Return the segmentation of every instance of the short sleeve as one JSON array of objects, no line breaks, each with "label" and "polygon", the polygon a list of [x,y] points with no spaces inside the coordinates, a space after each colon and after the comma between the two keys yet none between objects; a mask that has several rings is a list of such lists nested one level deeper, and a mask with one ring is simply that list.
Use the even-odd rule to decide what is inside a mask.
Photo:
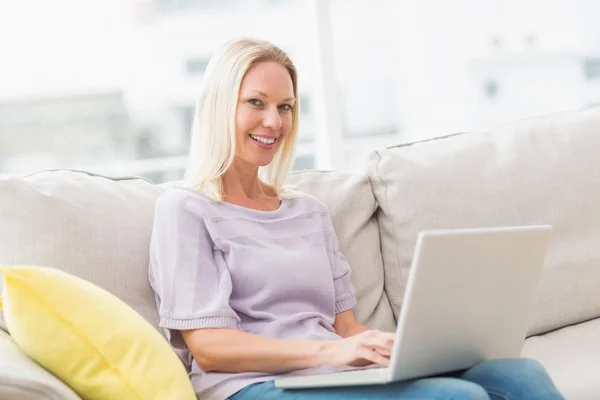
[{"label": "short sleeve", "polygon": [[172,189],[159,197],[156,204],[150,247],[149,281],[154,291],[160,320],[158,325],[165,329],[172,346],[181,350],[186,348],[179,331],[203,328],[239,328],[240,319],[229,304],[232,288],[231,277],[223,259],[214,249],[214,245],[206,227],[201,203],[190,194]]},{"label": "short sleeve", "polygon": [[323,215],[327,241],[329,247],[329,251],[333,275],[335,292],[335,313],[337,314],[355,307],[357,303],[356,295],[356,291],[352,281],[351,268],[346,258],[340,250],[338,241],[329,212],[326,211],[321,214]]}]

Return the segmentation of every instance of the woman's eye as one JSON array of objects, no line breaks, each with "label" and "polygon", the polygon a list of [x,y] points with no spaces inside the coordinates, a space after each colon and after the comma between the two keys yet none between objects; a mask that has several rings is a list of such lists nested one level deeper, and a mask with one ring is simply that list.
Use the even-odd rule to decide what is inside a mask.
[{"label": "woman's eye", "polygon": [[279,106],[280,110],[284,111],[288,112],[286,111],[290,111],[292,110],[292,106],[288,104],[283,104]]},{"label": "woman's eye", "polygon": [[253,105],[258,106],[262,104],[262,102],[260,100],[256,99],[252,99],[248,100],[248,104],[249,103]]}]

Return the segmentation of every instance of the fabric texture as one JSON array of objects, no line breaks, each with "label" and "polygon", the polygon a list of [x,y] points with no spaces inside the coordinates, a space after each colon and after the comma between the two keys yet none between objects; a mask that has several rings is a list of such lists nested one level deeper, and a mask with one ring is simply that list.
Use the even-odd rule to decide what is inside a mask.
[{"label": "fabric texture", "polygon": [[[285,183],[298,191],[314,196],[326,205],[332,220],[341,251],[349,261],[356,290],[358,303],[354,310],[358,321],[371,328],[386,331],[394,331],[396,326],[396,316],[392,310],[388,297],[384,289],[384,271],[376,212],[378,207],[367,171],[302,171],[292,172]],[[164,190],[181,185],[181,181],[165,182],[159,185]]]},{"label": "fabric texture", "polygon": [[12,340],[8,334],[4,332],[0,332],[0,399],[39,400],[81,400],[79,396],[60,380],[29,358]]},{"label": "fabric texture", "polygon": [[549,400],[560,400],[565,399],[538,361],[527,359],[500,359],[484,362],[464,372],[452,374],[453,376],[432,377],[383,385],[358,386],[293,390],[282,390],[275,387],[272,381],[253,385],[232,396],[231,400],[261,399],[268,400],[320,400],[330,399],[334,400],[371,399],[375,400],[394,399],[428,400],[433,399],[505,400],[510,399]]},{"label": "fabric texture", "polygon": [[158,318],[153,294],[147,279],[148,252],[154,204],[162,189],[142,178],[110,178],[82,172],[66,170],[43,171],[27,176],[0,176],[0,265],[40,265],[59,269],[89,281],[111,292],[133,308],[158,330]]},{"label": "fabric texture", "polygon": [[[322,203],[312,196],[298,193],[297,197],[283,200],[279,208],[273,211],[259,211],[227,203],[216,202],[194,189],[175,187],[162,194],[157,201],[150,250],[149,278],[156,295],[161,327],[165,328],[172,345],[191,368],[191,378],[199,398],[225,398],[252,381],[270,379],[268,374],[246,373],[232,374],[203,372],[192,358],[179,330],[205,328],[229,328],[277,339],[339,340],[333,326],[336,314],[353,308],[357,303],[349,264],[339,247],[328,211]],[[332,371],[332,366],[310,371],[315,373]]]},{"label": "fabric texture", "polygon": [[93,400],[106,400],[121,399],[125,400],[177,398],[183,400],[197,399],[184,367],[165,339],[149,323],[117,297],[89,282],[53,268],[22,266],[0,267],[4,277],[3,307],[7,325],[13,340],[30,358],[60,379],[83,398]]},{"label": "fabric texture", "polygon": [[586,400],[597,400],[600,396],[600,318],[567,327],[543,335],[531,337],[526,340],[523,352],[523,356],[537,359],[543,364],[567,399]]},{"label": "fabric texture", "polygon": [[596,160],[600,142],[600,108],[587,111],[557,114],[520,121],[487,131],[462,134],[382,149],[370,154],[369,173],[376,198],[381,208],[378,214],[385,273],[385,288],[396,315],[400,311],[417,235],[420,230],[535,224],[553,224],[553,236],[538,291],[528,335],[538,334],[600,316],[600,267],[600,231],[597,226],[600,219],[600,163]]},{"label": "fabric texture", "polygon": [[378,226],[375,213],[378,208],[367,173],[361,172],[303,171],[291,173],[286,182],[298,190],[316,197],[325,204],[331,216],[341,251],[347,258],[350,265],[358,303],[354,310],[358,321],[372,329],[391,332],[395,331],[395,320],[397,316],[393,312],[384,287],[384,272]]}]

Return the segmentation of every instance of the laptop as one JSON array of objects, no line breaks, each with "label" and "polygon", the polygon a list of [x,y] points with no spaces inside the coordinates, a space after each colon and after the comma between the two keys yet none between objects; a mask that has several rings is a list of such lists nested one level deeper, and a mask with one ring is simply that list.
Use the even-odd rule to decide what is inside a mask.
[{"label": "laptop", "polygon": [[547,225],[449,230],[433,230],[421,232],[418,237],[398,323],[389,366],[315,375],[282,377],[275,380],[275,387],[286,389],[382,384],[460,371],[491,359],[520,357],[531,315],[538,284],[551,237],[552,227]]}]

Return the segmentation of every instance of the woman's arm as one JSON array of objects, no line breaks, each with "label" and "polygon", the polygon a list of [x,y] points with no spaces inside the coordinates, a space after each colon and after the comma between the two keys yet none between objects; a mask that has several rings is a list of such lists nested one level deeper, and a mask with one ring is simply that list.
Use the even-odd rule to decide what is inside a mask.
[{"label": "woman's arm", "polygon": [[231,373],[255,371],[259,372],[278,373],[314,367],[322,364],[322,358],[326,342],[306,340],[280,340],[252,334],[234,329],[214,328],[182,331],[183,338],[199,366],[205,372],[226,372]]},{"label": "woman's arm", "polygon": [[372,364],[389,365],[389,359],[385,356],[390,353],[394,339],[392,334],[375,331],[367,331],[350,338],[330,341],[300,340],[284,340],[265,337],[227,328],[213,328],[182,331],[182,336],[200,368],[205,372],[218,372],[227,373],[250,372],[282,373],[324,365],[343,366],[362,366]]},{"label": "woman's arm", "polygon": [[364,332],[368,330],[368,328],[357,321],[354,314],[352,310],[346,310],[336,315],[334,323],[334,328],[336,333],[343,338],[349,337]]}]

